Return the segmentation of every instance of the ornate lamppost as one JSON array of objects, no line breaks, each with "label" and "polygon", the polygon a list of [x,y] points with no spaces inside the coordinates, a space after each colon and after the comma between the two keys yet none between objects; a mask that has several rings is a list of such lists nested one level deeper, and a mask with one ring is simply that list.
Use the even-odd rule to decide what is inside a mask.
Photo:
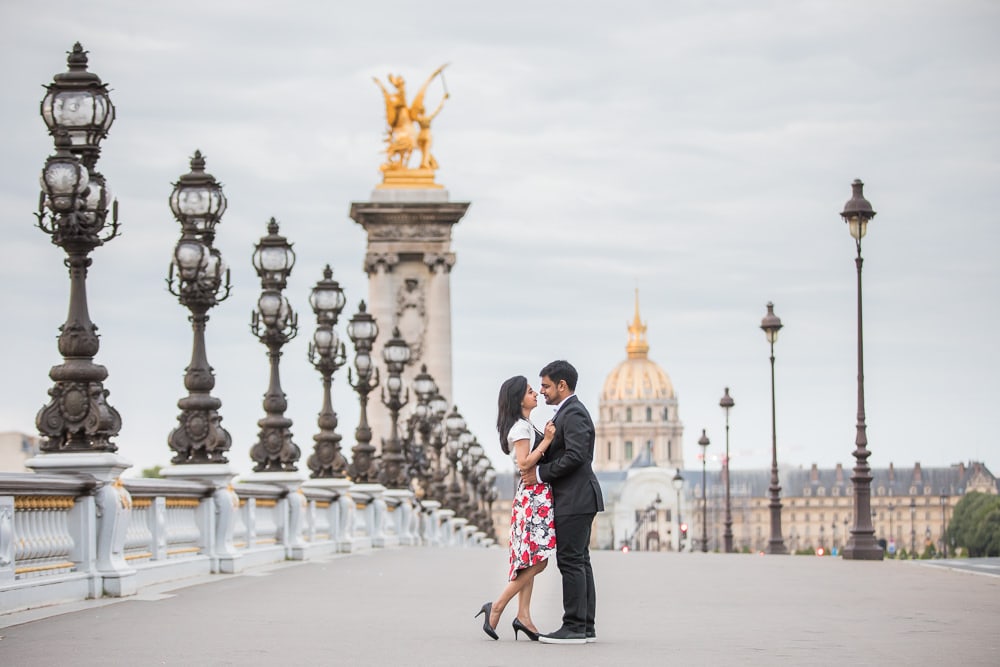
[{"label": "ornate lamppost", "polygon": [[447,489],[446,480],[447,473],[446,466],[446,456],[444,451],[448,438],[448,429],[446,418],[449,405],[447,400],[440,393],[436,393],[429,403],[428,407],[433,420],[431,430],[431,438],[430,443],[434,453],[434,469],[432,485],[432,498],[444,503]]},{"label": "ornate lamppost", "polygon": [[338,424],[338,418],[332,406],[331,391],[333,374],[346,363],[345,347],[334,328],[346,302],[343,290],[333,276],[331,267],[326,265],[322,278],[313,288],[309,299],[317,320],[317,328],[308,349],[308,360],[321,375],[323,386],[323,402],[318,418],[319,431],[314,437],[314,451],[307,461],[312,478],[344,478],[347,462],[341,451],[341,437],[335,430]]},{"label": "ornate lamppost", "polygon": [[852,196],[845,205],[844,211],[840,214],[849,227],[849,231],[856,244],[857,296],[857,347],[858,369],[857,418],[854,456],[856,461],[852,476],[854,504],[854,525],[850,531],[851,535],[843,553],[844,559],[871,560],[883,560],[884,554],[874,537],[874,528],[870,520],[871,496],[871,471],[867,460],[870,455],[867,446],[864,400],[863,349],[862,304],[862,271],[861,240],[865,235],[868,222],[876,215],[871,205],[863,196],[863,182],[856,178],[852,185]]},{"label": "ornate lamppost", "polygon": [[764,331],[770,347],[771,385],[772,431],[772,454],[771,475],[769,487],[770,497],[769,507],[770,513],[770,536],[766,553],[773,554],[787,554],[788,552],[783,540],[781,528],[781,510],[780,493],[781,487],[779,483],[776,448],[775,376],[774,371],[775,360],[774,347],[779,331],[783,326],[779,318],[774,314],[772,301],[767,303],[767,313],[762,320],[761,327]]},{"label": "ornate lamppost", "polygon": [[428,456],[431,451],[431,436],[435,418],[430,406],[431,401],[437,394],[438,386],[423,364],[418,374],[414,376],[412,385],[417,401],[409,420],[407,457],[410,461],[412,469],[410,474],[417,475],[425,499],[432,499],[433,494],[432,487],[434,481],[435,461],[428,460]]},{"label": "ornate lamppost", "polygon": [[941,527],[942,557],[946,560],[948,557],[948,548],[946,532],[946,513],[949,497],[944,491],[941,492],[940,499],[942,522]]},{"label": "ornate lamppost", "polygon": [[678,467],[671,481],[676,494],[677,519],[678,535],[678,551],[683,551],[683,544],[681,508],[681,494],[684,484],[684,480]]},{"label": "ornate lamppost", "polygon": [[910,558],[914,558],[916,548],[915,543],[916,536],[915,529],[915,522],[916,502],[914,497],[911,497],[909,506],[910,510],[911,525],[910,538],[911,536],[910,545],[911,543],[910,552]]},{"label": "ornate lamppost", "polygon": [[355,348],[354,370],[358,373],[356,382],[352,376],[352,369],[349,368],[349,384],[359,394],[360,408],[360,421],[355,433],[356,443],[352,450],[352,461],[348,469],[351,480],[358,484],[366,484],[375,482],[378,474],[378,467],[374,460],[375,447],[370,445],[372,434],[367,417],[368,394],[379,386],[379,370],[372,364],[371,353],[372,345],[378,334],[378,327],[374,318],[368,312],[364,300],[359,303],[359,310],[351,319],[348,326],[348,334]]},{"label": "ornate lamppost", "polygon": [[91,251],[118,236],[117,202],[113,202],[104,177],[96,169],[102,142],[116,115],[106,87],[97,75],[87,71],[87,54],[77,42],[67,60],[69,71],[55,75],[41,103],[41,114],[55,143],[55,153],[47,159],[42,171],[37,226],[51,237],[51,242],[66,251],[70,280],[68,317],[60,329],[58,348],[64,363],[51,368],[49,375],[55,384],[48,392],[51,400],[36,416],[36,428],[45,439],[40,448],[43,453],[116,452],[118,447],[111,441],[121,429],[121,416],[106,400],[109,393],[102,384],[108,375],[107,368],[92,362],[100,348],[97,327],[90,319],[87,300],[86,281]]},{"label": "ornate lamppost", "polygon": [[720,401],[720,406],[724,409],[725,417],[726,445],[724,464],[725,486],[725,514],[724,547],[725,553],[733,553],[733,542],[730,485],[730,458],[729,435],[729,411],[734,405],[734,401],[729,392],[729,388],[725,387],[724,394]]},{"label": "ornate lamppost", "polygon": [[257,442],[251,447],[250,456],[255,463],[254,472],[294,472],[301,452],[292,441],[291,420],[283,415],[288,403],[280,385],[279,366],[282,346],[297,335],[297,316],[282,293],[295,262],[295,255],[286,238],[278,234],[279,226],[273,216],[267,225],[268,234],[260,239],[253,256],[253,264],[261,281],[262,290],[257,309],[252,314],[251,329],[255,336],[267,347],[270,364],[270,382],[262,404],[267,415],[258,422],[260,429]]},{"label": "ornate lamppost", "polygon": [[710,443],[704,428],[702,434],[698,441],[698,445],[702,448],[702,465],[703,469],[702,480],[702,525],[701,552],[708,552],[707,529],[707,479],[706,474],[707,448]]},{"label": "ornate lamppost", "polygon": [[212,175],[205,172],[205,160],[198,150],[189,162],[191,171],[177,179],[169,201],[172,214],[181,225],[182,235],[175,247],[167,278],[168,289],[190,312],[193,334],[191,362],[185,370],[184,385],[190,394],[177,402],[182,414],[177,417],[179,424],[168,436],[168,446],[176,453],[170,463],[181,465],[215,463],[227,463],[226,455],[232,444],[231,436],[221,425],[221,417],[218,413],[222,401],[210,395],[215,383],[213,371],[207,359],[205,333],[209,310],[230,296],[230,273],[214,245],[215,227],[220,221],[227,204],[222,188]]},{"label": "ornate lamppost", "polygon": [[889,525],[890,529],[889,534],[888,545],[892,545],[894,550],[895,548],[894,516],[895,506],[891,501],[887,506],[887,508],[889,515]]},{"label": "ornate lamppost", "polygon": [[[398,327],[394,327],[392,337],[385,344],[382,351],[387,370],[387,380],[382,392],[382,402],[390,411],[391,424],[390,439],[382,439],[382,463],[378,481],[388,488],[399,489],[407,488],[410,480],[405,464],[398,426],[400,410],[409,403],[409,389],[403,397],[402,373],[411,356],[411,349],[401,336]],[[388,400],[385,396],[388,389]]]}]

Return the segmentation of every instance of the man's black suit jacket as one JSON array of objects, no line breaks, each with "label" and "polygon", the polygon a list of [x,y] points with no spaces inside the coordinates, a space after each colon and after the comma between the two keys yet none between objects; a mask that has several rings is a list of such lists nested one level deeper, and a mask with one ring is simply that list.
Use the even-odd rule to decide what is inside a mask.
[{"label": "man's black suit jacket", "polygon": [[555,435],[538,469],[540,478],[552,486],[555,516],[579,514],[592,514],[605,510],[601,488],[592,468],[595,442],[595,428],[588,411],[574,394],[560,407],[555,417]]}]

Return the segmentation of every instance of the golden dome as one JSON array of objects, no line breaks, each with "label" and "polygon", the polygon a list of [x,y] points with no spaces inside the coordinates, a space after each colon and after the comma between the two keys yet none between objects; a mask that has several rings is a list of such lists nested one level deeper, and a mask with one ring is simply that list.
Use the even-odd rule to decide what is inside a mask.
[{"label": "golden dome", "polygon": [[606,378],[602,393],[602,401],[675,399],[675,392],[669,377],[660,366],[648,358],[649,345],[646,339],[646,326],[641,321],[639,311],[638,290],[636,290],[634,319],[628,327],[629,337],[626,349],[628,358],[619,364]]}]

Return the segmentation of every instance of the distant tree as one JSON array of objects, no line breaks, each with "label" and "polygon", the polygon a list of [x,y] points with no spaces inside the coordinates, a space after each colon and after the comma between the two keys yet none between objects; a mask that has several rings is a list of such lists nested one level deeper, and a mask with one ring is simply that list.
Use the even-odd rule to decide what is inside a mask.
[{"label": "distant tree", "polygon": [[142,471],[142,478],[162,478],[161,471],[163,467],[159,465],[155,465],[148,468],[144,468]]},{"label": "distant tree", "polygon": [[964,496],[955,506],[947,532],[947,539],[951,545],[962,547],[967,550],[969,557],[1000,556],[1000,496],[976,492],[972,492]]}]

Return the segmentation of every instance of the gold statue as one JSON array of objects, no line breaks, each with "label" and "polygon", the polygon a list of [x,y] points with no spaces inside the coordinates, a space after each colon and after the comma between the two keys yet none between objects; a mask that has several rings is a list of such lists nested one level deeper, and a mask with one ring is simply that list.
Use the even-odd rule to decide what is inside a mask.
[{"label": "gold statue", "polygon": [[[408,105],[406,98],[405,81],[402,76],[389,74],[388,81],[396,90],[390,91],[379,79],[372,77],[383,93],[386,109],[386,150],[387,160],[379,168],[384,173],[382,187],[423,187],[438,188],[443,187],[434,183],[434,172],[439,165],[430,150],[432,143],[431,124],[442,109],[445,101],[450,97],[445,84],[444,95],[434,111],[428,114],[424,101],[428,86],[439,75],[444,85],[443,71],[447,63],[435,70],[427,79]],[[420,152],[420,163],[418,168],[410,169],[409,164],[414,148]]]}]

